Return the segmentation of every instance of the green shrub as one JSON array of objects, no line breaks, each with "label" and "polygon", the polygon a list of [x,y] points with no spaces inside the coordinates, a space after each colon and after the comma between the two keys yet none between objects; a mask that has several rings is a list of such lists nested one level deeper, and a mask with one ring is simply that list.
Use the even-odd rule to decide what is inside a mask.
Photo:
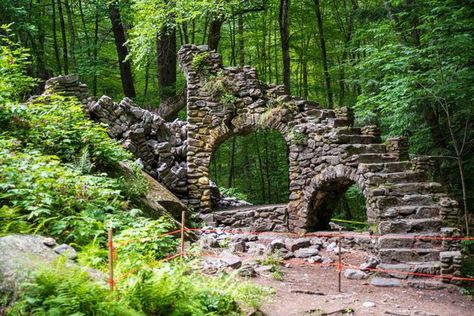
[{"label": "green shrub", "polygon": [[[0,28],[0,125],[5,118],[2,114],[1,108],[1,104],[11,101],[17,100],[25,96],[36,84],[37,80],[25,75],[27,67],[30,64],[28,50],[23,48],[17,43],[12,40],[13,35],[10,29],[11,24],[9,25],[1,25]],[[7,35],[2,35],[2,32]]]},{"label": "green shrub", "polygon": [[129,224],[126,229],[121,230],[114,239],[118,244],[122,243],[122,246],[118,247],[118,255],[122,258],[139,258],[143,261],[148,261],[160,259],[171,253],[177,249],[177,238],[171,235],[163,236],[163,234],[173,230],[176,227],[164,218],[153,220],[141,217],[136,217],[134,222]]},{"label": "green shrub", "polygon": [[54,156],[48,156],[32,151],[26,153],[13,146],[14,141],[5,141],[0,138],[0,204],[15,209],[20,214],[22,219],[26,220],[36,226],[36,231],[68,241],[82,244],[88,242],[96,235],[103,231],[103,223],[107,213],[122,209],[122,198],[118,189],[118,181],[101,175],[82,175],[78,171],[61,165],[60,160]]},{"label": "green shrub", "polygon": [[20,299],[7,311],[7,315],[159,315],[242,315],[240,306],[257,310],[265,300],[274,293],[272,290],[245,282],[236,282],[232,276],[207,277],[193,271],[189,265],[179,264],[164,264],[156,268],[143,267],[135,273],[131,273],[125,278],[117,278],[116,289],[115,293],[110,293],[104,283],[98,283],[89,277],[88,273],[60,262],[52,268],[46,268],[37,273],[32,281],[24,286],[20,293]]},{"label": "green shrub", "polygon": [[7,315],[114,315],[143,315],[129,307],[117,296],[111,295],[107,288],[96,283],[89,277],[88,273],[73,267],[66,266],[64,263],[58,263],[55,269],[44,269],[35,275],[33,282],[26,284],[21,292],[21,296],[20,300],[16,302],[12,308],[7,311]]},{"label": "green shrub", "polygon": [[[7,128],[7,134],[17,137],[28,149],[40,151],[44,154],[56,155],[64,162],[73,163],[84,154],[86,149],[93,165],[112,167],[122,160],[131,159],[132,155],[119,144],[109,138],[105,127],[91,121],[85,116],[82,104],[74,98],[68,98],[56,95],[47,98],[41,97],[28,104],[9,104],[5,111],[9,111],[12,123]],[[18,129],[18,122],[22,123]]]}]

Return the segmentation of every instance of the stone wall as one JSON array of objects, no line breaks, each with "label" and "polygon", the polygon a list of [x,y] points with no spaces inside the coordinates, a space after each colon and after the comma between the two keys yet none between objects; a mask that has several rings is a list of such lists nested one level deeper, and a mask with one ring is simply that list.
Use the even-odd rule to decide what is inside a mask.
[{"label": "stone wall", "polygon": [[176,120],[172,122],[166,122],[159,116],[136,106],[130,98],[124,98],[120,103],[114,103],[110,97],[103,96],[96,102],[88,103],[87,108],[92,118],[108,125],[108,132],[111,137],[120,140],[126,148],[137,157],[147,173],[164,184],[172,192],[186,202],[187,198],[187,165],[186,161],[187,141],[187,135],[186,122]]}]

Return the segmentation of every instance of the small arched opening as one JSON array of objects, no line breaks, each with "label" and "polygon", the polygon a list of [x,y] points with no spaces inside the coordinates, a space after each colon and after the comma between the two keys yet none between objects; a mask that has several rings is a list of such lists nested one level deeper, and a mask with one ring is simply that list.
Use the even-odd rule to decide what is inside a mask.
[{"label": "small arched opening", "polygon": [[308,206],[307,223],[306,227],[307,231],[315,231],[328,230],[332,228],[329,222],[333,222],[349,230],[363,230],[367,229],[367,216],[366,199],[358,185],[352,180],[346,177],[342,177],[328,180],[320,183],[314,192],[309,202]]},{"label": "small arched opening", "polygon": [[[255,131],[241,135],[233,135],[229,137],[216,148],[212,156],[209,168],[210,179],[219,189],[223,195],[233,197],[239,200],[244,200],[254,205],[263,205],[288,203],[289,197],[289,178],[288,145],[279,131],[270,129]],[[213,209],[223,208],[213,201]]]}]

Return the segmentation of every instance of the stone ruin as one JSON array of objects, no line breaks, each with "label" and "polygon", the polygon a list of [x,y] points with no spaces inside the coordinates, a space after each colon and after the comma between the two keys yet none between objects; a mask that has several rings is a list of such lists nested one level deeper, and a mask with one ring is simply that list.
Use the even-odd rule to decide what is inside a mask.
[{"label": "stone ruin", "polygon": [[[459,241],[448,238],[460,236],[459,230],[454,227],[459,215],[458,203],[446,194],[441,184],[430,181],[427,172],[430,168],[429,160],[420,157],[409,160],[407,139],[403,137],[390,138],[382,143],[377,126],[353,127],[353,114],[349,108],[323,109],[316,103],[289,95],[283,86],[269,85],[259,80],[254,67],[223,67],[220,56],[204,47],[184,45],[179,52],[179,60],[187,81],[187,121],[167,122],[158,115],[140,108],[127,98],[115,104],[110,97],[103,96],[96,102],[87,102],[87,109],[92,118],[107,125],[110,136],[121,141],[139,160],[147,172],[166,186],[210,225],[251,231],[308,232],[327,229],[332,213],[329,201],[342,195],[354,183],[360,188],[365,197],[368,221],[378,238],[375,251],[382,262],[396,267],[400,263],[411,263],[412,271],[459,276],[461,256]],[[243,135],[259,130],[277,130],[284,138],[288,146],[289,168],[289,203],[284,205],[251,206],[221,210],[213,208],[209,175],[210,160],[218,146],[233,135]],[[84,99],[83,87],[75,78],[68,80],[58,77],[50,80],[47,85],[50,91],[66,90],[70,96],[75,85],[80,99]],[[435,240],[426,236],[439,236]]]}]

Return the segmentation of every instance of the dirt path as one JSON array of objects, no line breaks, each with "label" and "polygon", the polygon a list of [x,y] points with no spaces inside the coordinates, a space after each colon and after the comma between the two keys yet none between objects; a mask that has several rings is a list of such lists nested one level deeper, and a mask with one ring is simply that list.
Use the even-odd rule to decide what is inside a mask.
[{"label": "dirt path", "polygon": [[[337,272],[334,267],[324,267],[317,265],[293,265],[290,260],[290,267],[281,267],[285,276],[283,281],[278,281],[271,278],[260,277],[255,279],[256,283],[272,287],[276,290],[276,294],[272,302],[266,303],[262,309],[265,315],[278,316],[303,315],[319,315],[317,311],[328,313],[345,308],[352,308],[354,311],[353,315],[377,315],[424,316],[465,316],[474,315],[474,303],[460,293],[458,288],[451,287],[441,290],[418,290],[410,287],[384,288],[371,286],[367,280],[349,280],[342,277],[342,293],[338,292]],[[376,307],[364,307],[363,302],[374,302]],[[333,315],[345,315],[339,313]],[[313,314],[307,313],[312,310]],[[301,292],[313,293],[306,294]]]}]

